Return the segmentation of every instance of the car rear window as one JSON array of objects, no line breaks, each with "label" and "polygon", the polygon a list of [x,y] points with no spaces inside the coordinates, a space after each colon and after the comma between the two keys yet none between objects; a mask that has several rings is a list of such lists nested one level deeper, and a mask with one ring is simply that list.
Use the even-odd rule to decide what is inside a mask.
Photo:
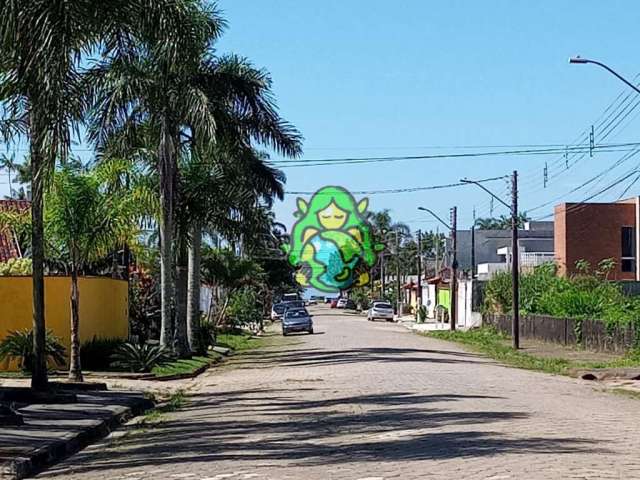
[{"label": "car rear window", "polygon": [[374,308],[376,308],[391,309],[392,307],[389,303],[377,302],[373,304]]},{"label": "car rear window", "polygon": [[273,306],[273,310],[277,313],[280,314],[284,313],[285,309],[285,306],[281,304],[278,304]]},{"label": "car rear window", "polygon": [[291,310],[287,311],[286,316],[286,318],[296,318],[307,317],[308,315],[309,314],[305,311],[307,310],[300,309],[296,309],[298,310]]}]

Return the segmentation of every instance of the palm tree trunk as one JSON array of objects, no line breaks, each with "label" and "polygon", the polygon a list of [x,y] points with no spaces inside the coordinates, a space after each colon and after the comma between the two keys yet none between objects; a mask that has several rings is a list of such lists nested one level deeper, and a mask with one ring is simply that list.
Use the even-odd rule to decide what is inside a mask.
[{"label": "palm tree trunk", "polygon": [[191,244],[189,249],[188,268],[187,307],[187,330],[188,342],[192,352],[194,348],[194,336],[200,325],[200,289],[201,279],[200,275],[201,253],[202,231],[200,223],[196,221],[192,227],[191,238]]},{"label": "palm tree trunk", "polygon": [[181,359],[190,356],[191,351],[189,346],[188,337],[187,299],[188,265],[186,240],[182,238],[179,242],[178,257],[176,264],[176,290],[175,347],[175,352]]},{"label": "palm tree trunk", "polygon": [[71,348],[70,359],[69,380],[79,382],[83,381],[81,366],[80,351],[79,316],[79,301],[78,274],[76,262],[73,261],[71,271],[71,295],[70,299],[71,303]]},{"label": "palm tree trunk", "polygon": [[161,209],[160,229],[161,291],[161,323],[160,344],[166,348],[171,348],[172,330],[172,300],[174,292],[172,277],[173,216],[173,211],[175,188],[175,167],[174,148],[172,139],[168,132],[165,119],[162,126],[162,138],[159,148],[159,163],[158,168],[159,172]]},{"label": "palm tree trunk", "polygon": [[45,326],[44,298],[45,294],[44,279],[44,243],[43,220],[43,204],[44,172],[43,158],[39,150],[33,143],[39,143],[32,139],[31,153],[32,185],[32,202],[31,206],[32,226],[32,280],[33,334],[33,366],[31,386],[34,390],[46,390],[48,386],[47,370],[45,348],[45,337],[46,333]]}]

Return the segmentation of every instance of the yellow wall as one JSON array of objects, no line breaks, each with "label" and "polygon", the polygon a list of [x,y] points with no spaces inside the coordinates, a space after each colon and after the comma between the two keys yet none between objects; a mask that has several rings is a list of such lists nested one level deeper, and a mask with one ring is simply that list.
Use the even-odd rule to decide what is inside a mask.
[{"label": "yellow wall", "polygon": [[[81,342],[91,340],[94,336],[100,338],[128,338],[128,290],[126,281],[100,277],[80,277],[79,282],[80,310],[80,332]],[[6,336],[9,331],[30,329],[32,324],[32,277],[0,277],[0,340]],[[45,277],[45,320],[47,329],[52,330],[55,336],[60,338],[69,352],[70,342],[70,295],[71,281],[69,277]],[[0,371],[14,367],[6,361],[0,364]]]}]

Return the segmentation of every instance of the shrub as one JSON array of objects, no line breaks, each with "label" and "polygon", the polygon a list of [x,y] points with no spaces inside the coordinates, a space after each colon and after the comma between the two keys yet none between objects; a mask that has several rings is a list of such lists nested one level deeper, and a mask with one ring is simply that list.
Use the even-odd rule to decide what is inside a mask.
[{"label": "shrub", "polygon": [[[20,359],[20,368],[25,372],[31,372],[33,367],[33,330],[25,330],[18,331],[10,331],[8,335],[0,342],[0,360],[11,359]],[[51,331],[47,331],[45,339],[45,351],[47,358],[51,360],[59,366],[63,366],[66,360],[65,353],[66,349],[61,343],[59,339],[53,335]]]},{"label": "shrub", "polygon": [[125,344],[125,340],[117,338],[95,338],[82,344],[81,349],[81,364],[83,369],[95,371],[107,371],[111,369],[111,359],[116,352]]},{"label": "shrub", "polygon": [[168,351],[164,347],[145,344],[140,344],[124,343],[112,357],[113,361],[112,365],[117,368],[121,368],[127,371],[138,373],[148,373],[156,366],[162,363],[169,361],[171,357]]},{"label": "shrub", "polygon": [[0,262],[0,276],[26,276],[31,275],[32,271],[32,260],[29,258],[13,258],[4,262]]},{"label": "shrub", "polygon": [[249,287],[245,287],[234,293],[230,299],[227,314],[232,327],[245,327],[253,325],[260,321],[262,313],[255,290]]}]

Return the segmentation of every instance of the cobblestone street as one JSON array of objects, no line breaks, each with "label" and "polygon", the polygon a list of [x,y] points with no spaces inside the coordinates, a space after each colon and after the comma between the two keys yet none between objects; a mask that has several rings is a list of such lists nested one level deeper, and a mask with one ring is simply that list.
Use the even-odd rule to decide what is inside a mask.
[{"label": "cobblestone street", "polygon": [[527,479],[602,478],[629,479],[640,478],[640,431],[637,427],[639,401],[599,391],[586,382],[505,367],[449,344],[412,334],[397,325],[377,322],[319,307],[315,309],[316,335],[291,336],[286,345],[241,355],[224,367],[207,372],[184,409],[169,415],[166,421],[87,449],[41,475],[37,478],[110,479],[260,479]]}]

